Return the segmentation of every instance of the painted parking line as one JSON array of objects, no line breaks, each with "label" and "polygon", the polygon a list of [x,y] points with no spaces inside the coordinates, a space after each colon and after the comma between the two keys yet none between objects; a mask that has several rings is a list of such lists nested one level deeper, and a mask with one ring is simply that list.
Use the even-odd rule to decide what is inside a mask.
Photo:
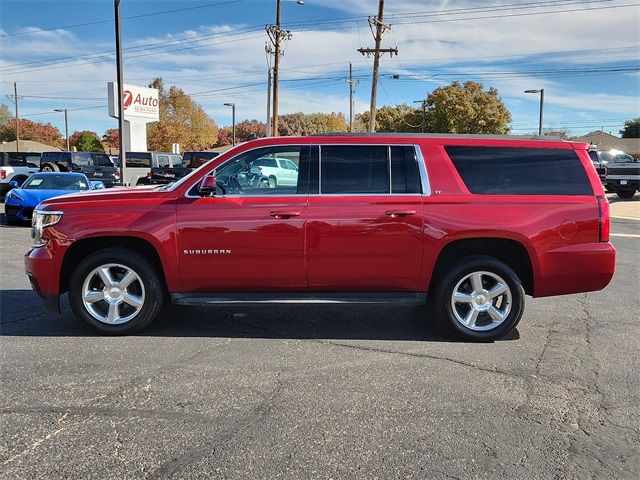
[{"label": "painted parking line", "polygon": [[640,238],[640,234],[635,234],[615,233],[611,233],[610,236],[612,237],[631,238]]}]

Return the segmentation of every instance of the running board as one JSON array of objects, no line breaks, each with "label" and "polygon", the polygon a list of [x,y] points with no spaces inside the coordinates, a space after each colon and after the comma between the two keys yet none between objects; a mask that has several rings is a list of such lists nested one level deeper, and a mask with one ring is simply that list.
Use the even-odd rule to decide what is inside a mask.
[{"label": "running board", "polygon": [[405,293],[388,292],[374,293],[370,292],[362,293],[312,293],[304,292],[282,293],[170,293],[173,304],[188,306],[224,305],[249,305],[272,304],[381,304],[414,305],[421,304],[426,301],[426,293],[415,292]]}]

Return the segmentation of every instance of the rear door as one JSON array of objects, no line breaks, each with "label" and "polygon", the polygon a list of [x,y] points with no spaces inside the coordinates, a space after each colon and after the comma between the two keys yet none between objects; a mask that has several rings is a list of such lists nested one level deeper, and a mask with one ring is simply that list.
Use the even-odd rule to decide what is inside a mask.
[{"label": "rear door", "polygon": [[319,195],[310,195],[307,232],[307,272],[310,291],[353,292],[379,292],[418,291],[423,251],[423,210],[421,174],[414,146],[400,145],[321,145],[320,150],[319,173]]},{"label": "rear door", "polygon": [[266,183],[254,180],[250,165],[261,157],[295,156],[303,164],[308,165],[309,147],[288,145],[258,148],[238,155],[216,169],[216,179],[220,187],[214,197],[200,197],[195,185],[184,198],[177,200],[177,235],[179,264],[185,291],[192,292],[266,292],[273,291],[286,292],[307,291],[307,282],[305,268],[305,228],[308,193],[308,169],[297,178],[295,185],[270,188]]}]

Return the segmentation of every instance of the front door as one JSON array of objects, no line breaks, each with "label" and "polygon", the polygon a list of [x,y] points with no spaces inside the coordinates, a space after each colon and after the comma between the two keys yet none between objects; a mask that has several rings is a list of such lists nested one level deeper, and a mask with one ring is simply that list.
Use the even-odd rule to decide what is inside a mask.
[{"label": "front door", "polygon": [[274,185],[252,173],[251,166],[255,160],[267,158],[288,158],[299,164],[308,164],[309,146],[280,146],[258,148],[237,156],[217,168],[215,174],[219,187],[214,197],[200,197],[195,186],[178,202],[177,213],[178,257],[185,292],[259,292],[280,291],[291,292],[307,290],[304,249],[308,194],[308,174],[301,175],[290,186]]},{"label": "front door", "polygon": [[423,219],[422,186],[414,146],[356,145],[322,145],[320,151],[320,194],[310,196],[308,215],[308,280],[310,291],[343,292],[414,292],[419,290],[423,250]]}]

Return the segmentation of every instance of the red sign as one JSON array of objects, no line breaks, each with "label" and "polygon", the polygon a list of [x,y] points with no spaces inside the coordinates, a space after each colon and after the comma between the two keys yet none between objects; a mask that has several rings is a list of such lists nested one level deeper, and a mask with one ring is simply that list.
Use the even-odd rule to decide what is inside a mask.
[{"label": "red sign", "polygon": [[133,98],[132,92],[128,90],[124,90],[123,93],[123,109],[125,110],[131,105]]}]

